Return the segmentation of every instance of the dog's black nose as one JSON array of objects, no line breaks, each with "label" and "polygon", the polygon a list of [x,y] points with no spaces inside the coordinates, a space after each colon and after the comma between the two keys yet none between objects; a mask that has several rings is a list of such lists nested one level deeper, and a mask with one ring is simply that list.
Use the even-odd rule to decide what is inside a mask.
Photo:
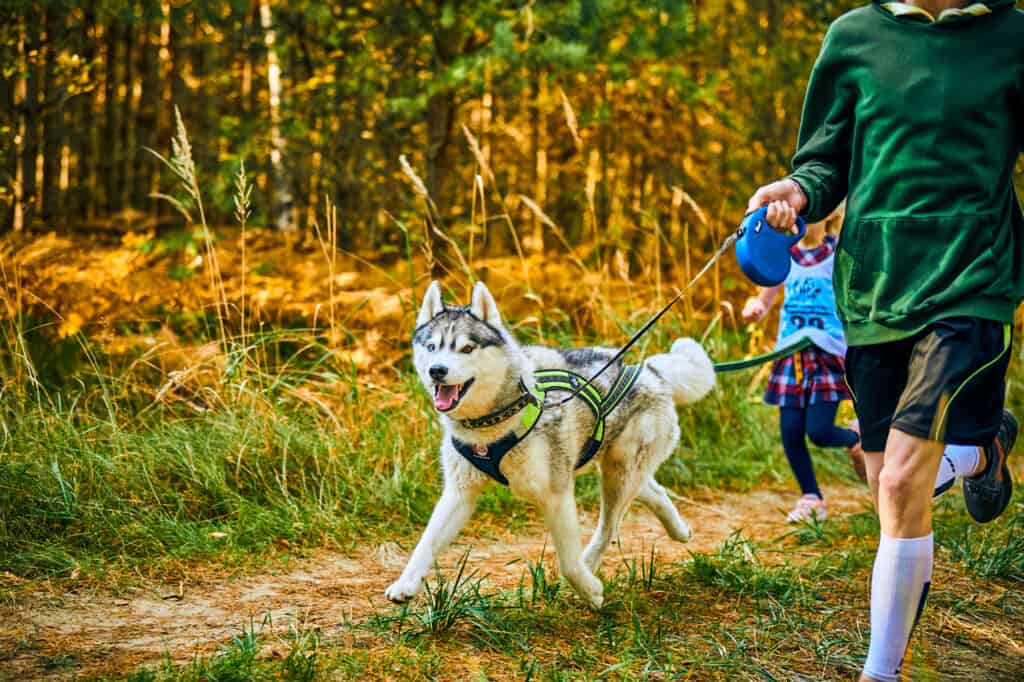
[{"label": "dog's black nose", "polygon": [[448,372],[448,368],[442,365],[433,365],[428,369],[429,374],[434,380],[439,381],[445,378]]}]

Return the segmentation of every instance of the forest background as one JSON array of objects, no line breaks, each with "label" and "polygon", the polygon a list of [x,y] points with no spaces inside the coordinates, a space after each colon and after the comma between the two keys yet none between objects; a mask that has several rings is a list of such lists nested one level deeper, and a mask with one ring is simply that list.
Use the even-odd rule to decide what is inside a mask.
[{"label": "forest background", "polygon": [[[152,196],[168,188],[169,173],[144,147],[165,152],[175,129],[174,106],[186,121],[213,224],[231,221],[234,174],[243,159],[259,193],[251,224],[289,230],[309,229],[325,194],[338,206],[340,243],[369,252],[399,248],[403,239],[386,212],[406,218],[416,205],[398,162],[401,153],[418,169],[443,218],[468,230],[475,175],[483,171],[486,192],[501,188],[518,223],[538,222],[516,197],[524,193],[545,210],[573,244],[593,238],[598,231],[632,246],[640,224],[671,224],[682,203],[678,189],[732,222],[753,186],[783,173],[792,154],[806,78],[828,23],[855,2],[577,0],[573,2],[421,1],[408,2],[272,3],[268,0],[203,3],[142,0],[138,2],[5,2],[0,38],[0,211],[5,229],[137,229],[122,211],[167,217],[172,208]],[[507,231],[495,230],[486,252],[501,253],[513,248]],[[544,249],[545,235],[537,229],[531,248]],[[467,131],[477,142],[479,158],[467,143]]]},{"label": "forest background", "polygon": [[[0,1],[0,678],[66,673],[202,679],[350,677],[541,677],[677,675],[739,679],[850,677],[863,657],[866,616],[859,589],[868,582],[878,524],[842,453],[815,452],[819,473],[840,509],[831,525],[786,530],[777,506],[793,491],[772,411],[759,403],[766,366],[728,377],[710,398],[680,415],[684,441],[659,475],[709,531],[690,553],[635,544],[605,576],[622,599],[603,614],[587,614],[552,578],[537,519],[503,489],[488,491],[466,542],[493,541],[508,560],[496,591],[467,574],[402,611],[379,604],[384,585],[429,515],[438,489],[436,418],[411,369],[409,339],[419,299],[431,277],[443,280],[449,298],[464,301],[474,280],[487,282],[518,339],[564,345],[619,344],[688,281],[738,223],[752,189],[785,173],[794,148],[804,87],[828,23],[859,3],[848,0],[570,0],[347,0],[340,3],[264,0]],[[958,499],[938,503],[941,579],[934,588],[914,670],[1017,680],[1024,649],[1024,505],[1018,497],[1000,522],[979,530],[967,522]],[[666,349],[679,334],[699,337],[715,359],[736,359],[771,348],[774,322],[745,326],[737,310],[754,289],[726,256],[630,356]],[[351,574],[302,568],[320,576],[323,594],[301,587],[251,607],[225,580],[304,559],[351,568]],[[142,622],[133,590],[149,590],[161,606],[204,591],[218,610]],[[597,482],[587,473],[577,484],[584,516],[597,509]],[[1020,352],[1015,352],[1009,380],[1010,404],[1022,409]],[[306,598],[327,629],[285,618]],[[289,625],[258,634],[252,616],[264,607]],[[124,596],[131,615],[109,607]],[[225,628],[242,626],[223,649]],[[1024,192],[1024,161],[1014,178]]]}]

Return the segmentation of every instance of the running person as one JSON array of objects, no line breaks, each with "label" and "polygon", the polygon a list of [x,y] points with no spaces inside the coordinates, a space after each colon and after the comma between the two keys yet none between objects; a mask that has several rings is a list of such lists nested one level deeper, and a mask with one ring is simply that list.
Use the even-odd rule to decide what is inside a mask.
[{"label": "running person", "polygon": [[908,640],[927,595],[933,564],[931,497],[946,441],[981,446],[977,465],[963,484],[967,509],[978,522],[990,522],[1004,511],[1013,489],[1006,460],[1017,434],[1017,422],[1003,407],[1014,310],[1024,294],[1024,219],[1010,177],[1024,143],[1024,15],[1014,8],[1014,0],[875,2],[841,17],[830,27],[808,83],[792,176],[756,190],[747,209],[770,205],[769,223],[786,229],[800,212],[814,222],[829,214],[847,195],[847,214],[835,261],[835,291],[849,346],[845,368],[858,415],[869,478],[875,486],[881,533],[871,584],[871,639],[862,680],[897,680]]},{"label": "running person", "polygon": [[804,238],[791,249],[792,267],[784,284],[762,289],[745,304],[742,315],[745,320],[759,321],[766,316],[780,292],[785,291],[776,346],[779,350],[807,338],[813,345],[774,362],[764,398],[765,403],[779,406],[781,439],[784,451],[802,494],[787,517],[790,522],[800,522],[813,519],[824,520],[827,514],[824,498],[817,481],[806,439],[821,447],[844,447],[856,466],[864,469],[857,431],[839,427],[834,424],[840,401],[851,398],[844,381],[843,359],[847,347],[836,311],[832,285],[832,273],[837,238],[827,233],[827,220],[808,225]]},{"label": "running person", "polygon": [[[847,348],[835,307],[832,280],[836,238],[827,232],[827,223],[842,216],[838,210],[828,220],[808,225],[805,237],[791,249],[792,265],[790,273],[783,285],[763,288],[746,303],[742,312],[743,319],[758,322],[767,315],[780,292],[785,290],[776,348],[785,348],[806,337],[814,345],[774,362],[763,402],[780,407],[780,429],[783,448],[802,494],[787,519],[795,523],[813,519],[824,520],[827,514],[824,498],[817,481],[805,438],[820,447],[844,447],[859,477],[868,480],[858,431],[837,427],[834,423],[840,400],[851,399],[844,378],[844,358]],[[937,497],[952,487],[957,479],[973,473],[984,455],[978,447],[964,444],[946,444],[932,494]],[[872,490],[877,491],[877,470],[873,470]]]}]

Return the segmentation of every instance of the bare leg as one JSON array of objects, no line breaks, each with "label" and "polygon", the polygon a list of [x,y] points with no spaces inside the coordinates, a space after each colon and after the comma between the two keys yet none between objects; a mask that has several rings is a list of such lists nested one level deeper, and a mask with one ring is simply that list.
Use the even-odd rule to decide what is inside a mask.
[{"label": "bare leg", "polygon": [[932,530],[931,519],[932,495],[935,480],[944,447],[943,443],[924,439],[893,429],[889,434],[882,468],[878,478],[878,509],[882,532],[892,537],[900,538],[917,537],[929,534]]},{"label": "bare leg", "polygon": [[385,594],[388,599],[395,602],[406,601],[420,592],[424,578],[432,567],[437,557],[455,538],[472,515],[477,497],[480,491],[479,487],[464,488],[446,484],[424,532],[400,578],[387,588]]},{"label": "bare leg", "polygon": [[662,524],[669,536],[674,540],[681,542],[688,542],[692,537],[692,531],[688,524],[681,518],[676,508],[664,488],[651,476],[640,489],[637,496],[638,501],[652,511]]},{"label": "bare leg", "polygon": [[580,596],[593,608],[600,608],[603,602],[603,584],[583,563],[581,549],[581,538],[572,486],[566,491],[551,494],[544,506],[546,524],[554,542],[561,573]]},{"label": "bare leg", "polygon": [[870,452],[864,451],[864,455],[865,469],[868,483],[876,509],[878,505],[879,477],[883,464],[884,452]]}]

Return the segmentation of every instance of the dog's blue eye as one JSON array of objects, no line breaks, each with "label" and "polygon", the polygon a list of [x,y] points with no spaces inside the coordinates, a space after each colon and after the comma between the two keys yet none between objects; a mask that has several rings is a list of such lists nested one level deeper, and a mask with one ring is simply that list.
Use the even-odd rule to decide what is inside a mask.
[{"label": "dog's blue eye", "polygon": [[474,345],[470,344],[463,347],[460,352],[464,354],[468,354],[472,353],[475,349]]},{"label": "dog's blue eye", "polygon": [[434,343],[429,343],[425,346],[429,353],[430,352],[434,352],[436,349],[436,347]]}]

